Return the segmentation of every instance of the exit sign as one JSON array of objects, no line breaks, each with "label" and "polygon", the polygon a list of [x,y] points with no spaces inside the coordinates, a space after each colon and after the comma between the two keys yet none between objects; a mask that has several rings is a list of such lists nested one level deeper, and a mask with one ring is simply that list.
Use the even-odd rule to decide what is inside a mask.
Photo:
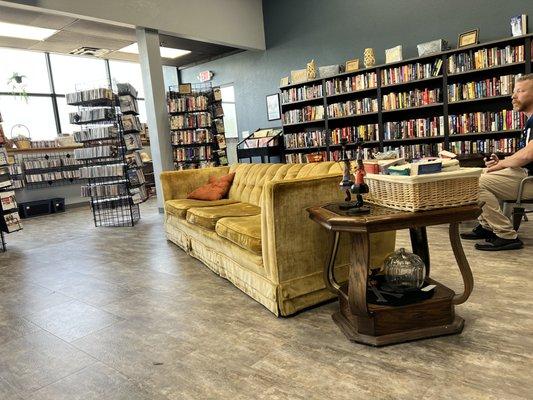
[{"label": "exit sign", "polygon": [[198,73],[197,77],[200,82],[206,82],[211,80],[213,76],[213,74],[211,71],[207,70]]}]

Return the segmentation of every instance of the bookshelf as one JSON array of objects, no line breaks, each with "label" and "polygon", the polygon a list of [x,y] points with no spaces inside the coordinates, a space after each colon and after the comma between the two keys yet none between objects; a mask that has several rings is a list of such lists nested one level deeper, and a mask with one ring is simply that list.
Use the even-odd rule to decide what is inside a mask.
[{"label": "bookshelf", "polygon": [[22,229],[20,218],[11,176],[11,171],[9,167],[9,158],[7,150],[4,146],[6,141],[2,125],[3,120],[0,112],[0,252],[6,252],[6,244],[4,234],[14,232]]},{"label": "bookshelf", "polygon": [[88,181],[82,186],[81,195],[90,198],[95,226],[133,226],[140,218],[139,204],[148,198],[142,168],[143,164],[138,150],[142,148],[140,133],[142,127],[138,118],[137,92],[131,85],[118,83],[114,92],[112,88],[104,85],[88,89],[82,86],[74,93],[66,94],[67,104],[79,106],[78,111],[70,114],[70,122],[83,128],[73,134],[76,142],[83,144],[83,148],[74,149],[75,158],[84,164],[79,170],[79,177]]},{"label": "bookshelf", "polygon": [[348,151],[354,150],[356,137],[363,139],[365,156],[375,151],[396,150],[407,158],[435,155],[442,149],[454,151],[465,161],[479,159],[478,154],[494,151],[503,155],[516,151],[525,121],[524,116],[512,111],[511,97],[516,75],[531,73],[532,47],[532,34],[483,43],[434,54],[342,73],[332,76],[280,87],[284,145],[283,155],[286,162],[304,162],[326,160],[338,160],[340,152],[340,137],[348,137]]},{"label": "bookshelf", "polygon": [[224,130],[221,91],[219,87],[212,87],[210,83],[201,84],[184,84],[170,87],[167,96],[167,109],[169,117],[171,136],[171,144],[173,148],[174,164],[177,170],[201,168],[228,164],[227,158],[225,134]]}]

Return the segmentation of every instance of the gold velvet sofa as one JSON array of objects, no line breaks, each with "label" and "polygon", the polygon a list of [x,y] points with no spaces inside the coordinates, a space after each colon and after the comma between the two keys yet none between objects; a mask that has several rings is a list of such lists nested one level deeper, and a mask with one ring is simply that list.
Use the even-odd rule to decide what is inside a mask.
[{"label": "gold velvet sofa", "polygon": [[[161,177],[165,207],[165,226],[167,238],[192,256],[200,260],[214,272],[230,281],[237,287],[275,314],[285,316],[332,298],[332,294],[325,289],[322,273],[331,245],[331,235],[308,218],[306,207],[333,201],[341,201],[343,196],[339,188],[342,173],[339,164],[332,162],[322,162],[309,164],[235,164],[231,166],[182,171],[162,172]],[[210,175],[219,176],[236,172],[227,200],[207,201],[187,199],[188,193],[208,182]],[[395,233],[378,234],[371,238],[371,253],[372,265],[380,265],[387,254],[394,250]],[[336,265],[336,275],[339,280],[346,280],[348,273],[348,238],[342,238]]]}]

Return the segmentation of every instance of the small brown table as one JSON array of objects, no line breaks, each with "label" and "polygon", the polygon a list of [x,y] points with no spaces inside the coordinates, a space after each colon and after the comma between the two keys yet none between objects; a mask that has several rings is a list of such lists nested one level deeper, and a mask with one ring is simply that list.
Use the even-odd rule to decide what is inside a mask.
[{"label": "small brown table", "polygon": [[[310,218],[334,233],[332,249],[324,271],[324,278],[327,289],[339,295],[340,310],[333,315],[334,320],[349,340],[369,345],[380,346],[431,337],[461,333],[465,321],[455,314],[454,306],[465,302],[473,290],[473,276],[463,250],[459,235],[459,222],[477,218],[481,212],[481,204],[476,204],[417,212],[408,212],[372,205],[369,214],[353,216],[338,208],[340,203],[333,203],[322,206],[307,208]],[[426,267],[426,282],[436,285],[432,298],[415,303],[398,307],[372,304],[367,303],[367,294],[370,245],[368,234],[409,228],[413,252],[421,257]],[[449,288],[429,278],[430,262],[426,226],[449,224],[449,236],[452,249],[464,283],[464,293],[456,294]],[[341,232],[348,232],[351,236],[350,268],[348,282],[342,285],[336,281],[333,269],[339,242],[339,237]]]}]

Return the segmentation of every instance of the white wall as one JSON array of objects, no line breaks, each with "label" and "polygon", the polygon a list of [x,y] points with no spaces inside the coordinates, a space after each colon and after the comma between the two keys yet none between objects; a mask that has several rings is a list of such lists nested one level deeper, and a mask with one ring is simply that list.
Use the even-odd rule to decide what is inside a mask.
[{"label": "white wall", "polygon": [[43,12],[55,11],[69,16],[95,20],[102,22],[116,22],[134,27],[142,27],[155,29],[165,34],[252,50],[265,50],[265,44],[262,5],[262,0],[102,0],[9,0],[0,2],[4,5],[21,5]]}]

